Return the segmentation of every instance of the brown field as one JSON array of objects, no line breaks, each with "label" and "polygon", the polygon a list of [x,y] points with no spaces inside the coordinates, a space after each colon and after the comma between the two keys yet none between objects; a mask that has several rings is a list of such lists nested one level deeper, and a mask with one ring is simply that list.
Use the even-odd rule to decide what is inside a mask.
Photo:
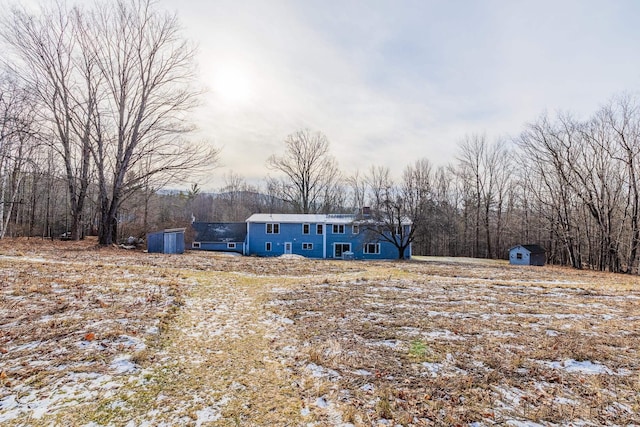
[{"label": "brown field", "polygon": [[408,262],[372,262],[305,260],[293,257],[272,259],[248,258],[203,252],[167,256],[96,246],[93,240],[78,243],[7,239],[0,241],[0,424],[48,426],[232,426],[311,425],[315,426],[550,425],[625,425],[640,424],[640,278],[551,267],[513,267],[501,261],[446,258],[421,258]]}]

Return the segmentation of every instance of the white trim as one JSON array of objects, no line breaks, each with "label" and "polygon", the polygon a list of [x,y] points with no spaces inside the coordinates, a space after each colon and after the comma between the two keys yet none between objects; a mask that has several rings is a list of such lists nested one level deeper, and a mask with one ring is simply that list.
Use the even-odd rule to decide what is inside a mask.
[{"label": "white trim", "polygon": [[313,250],[313,243],[304,242],[303,244],[302,242],[302,250]]},{"label": "white trim", "polygon": [[227,249],[236,249],[236,243],[230,242],[231,243],[227,243]]},{"label": "white trim", "polygon": [[201,242],[192,242],[192,248],[195,249],[200,249],[201,247]]},{"label": "white trim", "polygon": [[[265,234],[280,234],[280,223],[276,222],[271,222],[269,223],[265,223]],[[269,226],[271,226],[271,232],[269,232]],[[277,228],[277,232],[276,230]]]},{"label": "white trim", "polygon": [[[370,255],[379,255],[381,252],[381,247],[380,243],[377,243],[372,242],[368,243],[365,243],[363,250],[363,254]],[[367,251],[370,245],[374,245],[374,252]]]},{"label": "white trim", "polygon": [[327,236],[326,232],[327,228],[326,222],[325,224],[320,224],[324,227],[322,228],[323,234],[322,232],[323,240],[323,259],[326,259],[327,257]]}]

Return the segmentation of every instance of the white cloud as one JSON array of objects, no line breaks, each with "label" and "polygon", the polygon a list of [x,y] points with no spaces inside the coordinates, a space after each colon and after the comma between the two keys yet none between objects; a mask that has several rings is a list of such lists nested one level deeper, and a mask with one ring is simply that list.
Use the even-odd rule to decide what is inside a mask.
[{"label": "white cloud", "polygon": [[[640,10],[640,4],[631,0],[611,2],[588,1],[384,2],[334,1],[287,2],[175,1],[163,0],[162,5],[177,9],[190,37],[200,43],[200,66],[205,83],[212,87],[197,118],[204,135],[223,147],[221,176],[228,168],[256,182],[267,174],[265,158],[281,150],[284,136],[304,127],[324,132],[330,138],[334,152],[347,174],[374,164],[387,165],[397,173],[415,158],[426,157],[438,165],[453,160],[457,142],[470,132],[486,133],[490,138],[518,133],[526,121],[534,120],[542,111],[569,110],[586,116],[613,95],[624,90],[637,91],[640,84],[639,59],[636,54],[640,39],[640,30],[633,20]],[[244,96],[243,102],[231,102],[232,94],[215,91],[216,74],[235,69],[247,80],[251,96]]]}]

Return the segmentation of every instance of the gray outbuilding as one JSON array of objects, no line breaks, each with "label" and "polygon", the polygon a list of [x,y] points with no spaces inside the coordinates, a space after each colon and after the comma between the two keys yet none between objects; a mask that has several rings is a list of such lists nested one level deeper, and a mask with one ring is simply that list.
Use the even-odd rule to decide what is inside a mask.
[{"label": "gray outbuilding", "polygon": [[509,258],[510,264],[517,265],[523,265],[544,266],[546,259],[546,250],[541,246],[534,244],[529,244],[525,245],[518,245],[509,249]]}]

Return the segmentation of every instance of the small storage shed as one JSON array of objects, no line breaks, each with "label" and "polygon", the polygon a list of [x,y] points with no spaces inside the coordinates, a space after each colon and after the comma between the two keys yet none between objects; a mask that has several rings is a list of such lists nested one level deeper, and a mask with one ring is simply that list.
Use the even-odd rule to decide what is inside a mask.
[{"label": "small storage shed", "polygon": [[147,234],[147,249],[149,253],[181,254],[184,253],[185,247],[185,228],[178,228],[174,229],[167,229],[165,230]]},{"label": "small storage shed", "polygon": [[527,245],[520,245],[512,247],[509,251],[509,258],[510,264],[517,265],[523,265],[544,266],[546,259],[546,252],[544,248],[535,244],[529,244]]}]

